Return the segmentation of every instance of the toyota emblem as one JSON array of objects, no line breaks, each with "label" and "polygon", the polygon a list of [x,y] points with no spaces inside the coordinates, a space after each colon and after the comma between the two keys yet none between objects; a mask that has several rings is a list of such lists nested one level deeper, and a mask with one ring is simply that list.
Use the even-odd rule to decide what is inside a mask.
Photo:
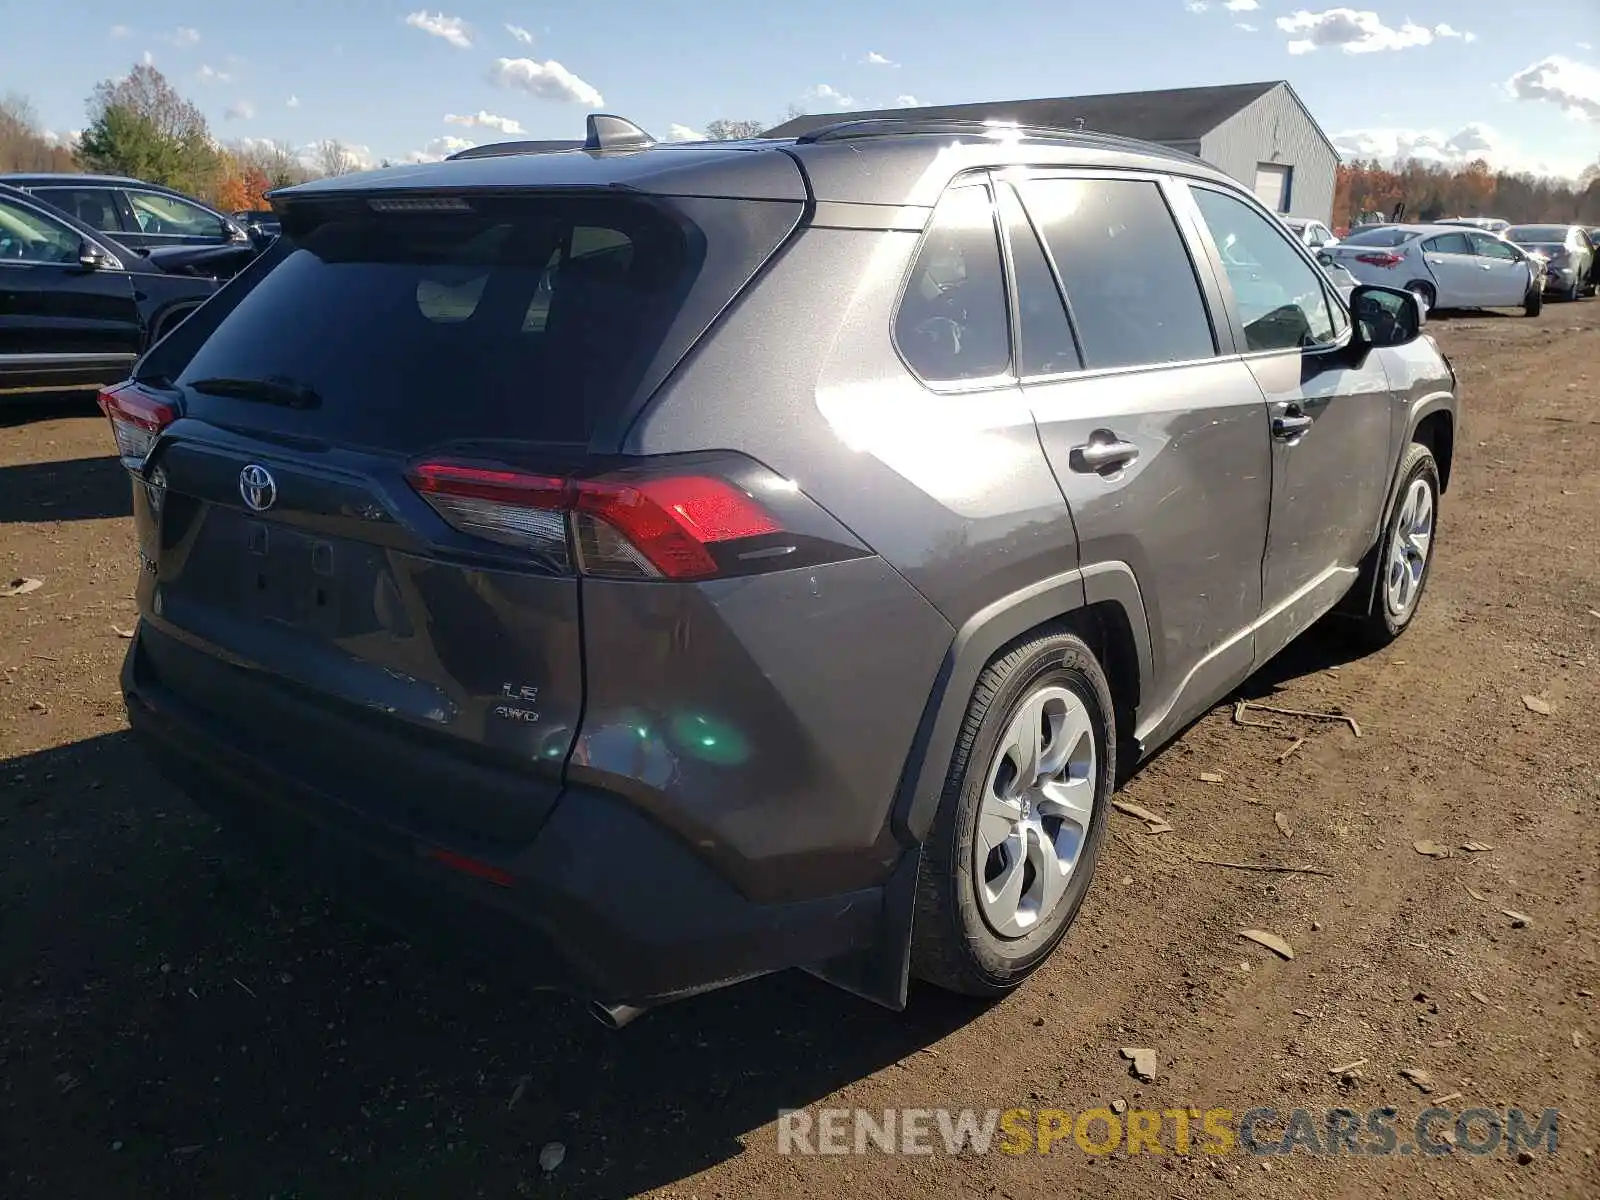
[{"label": "toyota emblem", "polygon": [[249,464],[242,469],[239,479],[239,491],[242,498],[249,508],[255,511],[265,511],[275,503],[277,496],[277,487],[272,474],[263,466],[256,464]]}]

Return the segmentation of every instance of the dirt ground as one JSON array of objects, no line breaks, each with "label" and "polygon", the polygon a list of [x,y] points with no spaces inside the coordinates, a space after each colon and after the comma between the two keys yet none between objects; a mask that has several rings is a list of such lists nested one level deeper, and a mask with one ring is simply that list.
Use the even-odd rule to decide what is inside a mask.
[{"label": "dirt ground", "polygon": [[[1283,707],[1352,715],[1360,725],[1249,713],[1279,728],[1240,726],[1222,705],[1136,776],[1122,795],[1175,826],[1159,836],[1119,813],[1082,916],[1057,955],[1019,994],[990,1009],[915,988],[909,1013],[894,1016],[792,972],[664,1009],[612,1034],[567,999],[526,993],[385,937],[302,883],[253,867],[145,766],[126,734],[117,685],[135,570],[127,485],[90,403],[0,411],[0,578],[41,577],[41,589],[0,602],[0,1190],[8,1197],[146,1196],[854,1196],[1397,1197],[1600,1197],[1600,957],[1600,301],[1549,306],[1541,317],[1443,316],[1430,327],[1460,371],[1465,417],[1433,575],[1416,626],[1390,651],[1355,660],[1316,631],[1247,685],[1244,695]],[[779,1155],[776,1117],[782,1108],[1088,1109],[1115,1101],[1153,1110],[1397,1108],[1402,1141],[1419,1111],[1442,1099],[1444,1108],[1560,1109],[1557,1152],[1374,1156],[1084,1154],[1069,1137],[1050,1154]],[[1240,938],[1245,927],[1276,932],[1294,946],[1292,962]],[[1155,1082],[1132,1079],[1122,1046],[1155,1050]],[[1320,867],[1327,875],[1243,871],[1198,860]],[[546,1143],[562,1142],[566,1158],[549,1173],[537,1161]],[[1444,859],[1418,853],[1419,839],[1452,848]],[[1399,1071],[1423,1069],[1428,1094]]]}]

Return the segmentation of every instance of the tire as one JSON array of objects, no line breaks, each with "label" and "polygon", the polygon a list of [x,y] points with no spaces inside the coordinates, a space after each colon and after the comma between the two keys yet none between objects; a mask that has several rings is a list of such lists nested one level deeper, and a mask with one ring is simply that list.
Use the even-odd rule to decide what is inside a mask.
[{"label": "tire", "polygon": [[1543,296],[1542,290],[1536,283],[1531,285],[1524,299],[1523,307],[1525,316],[1530,317],[1537,317],[1542,310]]},{"label": "tire", "polygon": [[[1421,443],[1411,443],[1400,465],[1400,483],[1385,522],[1383,537],[1375,549],[1366,578],[1373,581],[1369,609],[1357,622],[1357,638],[1371,649],[1383,648],[1397,639],[1408,629],[1420,605],[1431,569],[1437,537],[1440,483],[1438,465],[1430,449]],[[1418,556],[1417,536],[1423,516],[1417,509],[1425,494],[1426,540]],[[1410,536],[1404,535],[1402,524],[1410,526]],[[1400,538],[1405,537],[1404,550]]]},{"label": "tire", "polygon": [[1405,290],[1409,291],[1416,295],[1423,302],[1425,318],[1436,307],[1437,297],[1436,289],[1428,282],[1420,280],[1416,280],[1407,284]]},{"label": "tire", "polygon": [[1573,285],[1563,295],[1563,299],[1568,302],[1576,302],[1582,298],[1584,293],[1584,284],[1575,278]]},{"label": "tire", "polygon": [[[1088,645],[1068,632],[1046,632],[1021,639],[995,659],[979,677],[958,742],[932,829],[922,849],[912,940],[911,969],[919,979],[960,994],[997,999],[1015,988],[1047,958],[1065,935],[1087,892],[1105,832],[1116,767],[1114,709],[1105,674]],[[1058,781],[1049,792],[1017,786],[1015,730],[1039,729],[1037,763]],[[1048,874],[1052,862],[1058,869],[1071,859],[1063,875]],[[1003,885],[1014,880],[1020,904]]]}]

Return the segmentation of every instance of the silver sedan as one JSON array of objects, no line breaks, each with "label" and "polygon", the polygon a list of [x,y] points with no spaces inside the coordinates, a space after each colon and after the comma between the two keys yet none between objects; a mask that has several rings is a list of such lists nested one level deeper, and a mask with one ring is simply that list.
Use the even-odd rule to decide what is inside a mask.
[{"label": "silver sedan", "polygon": [[1542,304],[1543,264],[1509,241],[1481,230],[1443,225],[1397,224],[1353,231],[1342,241],[1323,252],[1360,282],[1406,288],[1416,294],[1428,308],[1473,308],[1522,307],[1529,316],[1537,314]]}]

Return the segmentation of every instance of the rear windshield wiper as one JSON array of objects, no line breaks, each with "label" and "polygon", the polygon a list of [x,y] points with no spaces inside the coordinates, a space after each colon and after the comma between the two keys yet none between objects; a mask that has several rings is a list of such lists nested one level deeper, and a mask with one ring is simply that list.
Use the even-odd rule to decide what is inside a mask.
[{"label": "rear windshield wiper", "polygon": [[302,409],[319,407],[321,403],[321,396],[310,387],[293,381],[279,378],[260,379],[221,377],[213,377],[190,382],[185,385],[195,391],[210,395],[259,401]]}]

